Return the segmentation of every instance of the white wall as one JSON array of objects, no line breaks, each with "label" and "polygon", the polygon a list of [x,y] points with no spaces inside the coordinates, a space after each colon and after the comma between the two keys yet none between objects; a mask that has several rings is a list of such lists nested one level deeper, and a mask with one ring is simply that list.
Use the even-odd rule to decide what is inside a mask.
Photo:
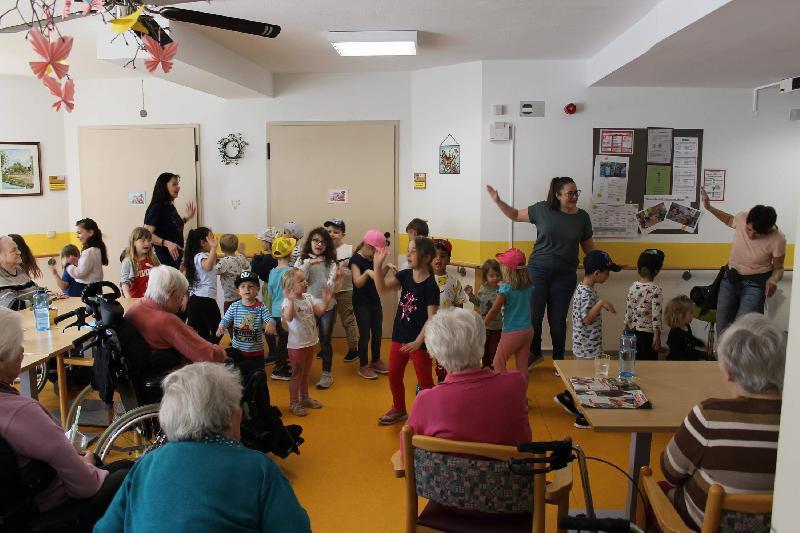
[{"label": "white wall", "polygon": [[[64,208],[67,198],[67,191],[49,191],[48,176],[65,174],[63,112],[57,112],[50,106],[54,99],[42,83],[33,78],[11,77],[0,77],[0,142],[40,142],[43,196],[15,197],[0,197],[0,211],[2,218],[0,233],[45,233],[51,230],[59,232],[71,227]],[[68,175],[67,190],[76,187]]]},{"label": "white wall", "polygon": [[[793,400],[800,395],[800,360],[796,355],[800,350],[800,298],[795,298],[791,306],[791,313],[788,330],[789,334],[784,382],[783,397],[787,400],[782,411],[775,484],[774,489],[775,498],[773,507],[772,526],[777,533],[790,533],[798,530],[797,507],[797,475],[800,470],[800,417],[800,412],[793,408]],[[800,294],[800,278],[796,278],[793,287],[795,294]],[[800,255],[796,255],[794,267],[796,271],[800,267]],[[800,232],[800,215],[798,215],[796,232]]]},{"label": "white wall", "polygon": [[[760,100],[760,111],[755,117],[751,111],[752,92],[747,89],[711,89],[586,87],[583,61],[488,61],[484,64],[484,124],[494,120],[508,120],[516,124],[516,206],[522,207],[544,198],[551,176],[571,175],[585,194],[578,205],[587,209],[591,184],[592,160],[592,129],[596,127],[638,127],[657,126],[704,129],[703,167],[728,169],[726,201],[715,205],[730,212],[746,210],[758,202],[774,206],[779,214],[779,222],[791,243],[796,241],[793,216],[800,193],[800,168],[796,149],[800,142],[800,123],[788,121],[790,108],[800,107],[800,92],[781,96],[775,91],[765,91]],[[507,197],[510,147],[509,143],[491,143],[484,137],[484,180],[497,184]],[[708,217],[701,222],[699,235],[650,235],[646,240],[661,242],[730,242],[732,231]],[[502,219],[495,208],[484,198],[482,240],[503,240],[506,236]],[[519,100],[546,100],[547,110],[546,118],[520,118],[518,114]],[[517,239],[530,240],[535,239],[535,229],[529,224],[518,224],[514,234]],[[488,115],[490,104],[507,104],[509,116],[499,118]],[[578,103],[580,111],[570,117],[562,111],[567,102]]]},{"label": "white wall", "polygon": [[[428,220],[432,235],[479,240],[480,220],[476,206],[480,202],[482,126],[481,122],[482,68],[480,61],[438,68],[420,70],[412,73],[411,94],[412,118],[412,172],[427,172],[427,188],[423,190],[412,190],[401,200],[399,222],[401,232],[412,218],[417,217]],[[450,133],[461,145],[461,166],[459,175],[439,175],[439,146]],[[410,182],[410,176],[401,175],[401,190],[405,190]],[[445,144],[453,144],[449,138]]]},{"label": "white wall", "polygon": [[[200,164],[203,223],[220,232],[259,232],[266,224],[266,182],[267,178],[266,137],[267,121],[329,121],[400,120],[400,151],[401,201],[412,185],[409,177],[410,159],[410,72],[373,73],[313,75],[282,75],[275,78],[275,98],[225,100],[160,80],[148,79],[145,83],[148,117],[142,120],[138,114],[141,100],[139,80],[82,80],[81,98],[74,112],[65,118],[67,165],[72,175],[78,176],[77,127],[85,125],[170,124],[200,124]],[[217,140],[229,133],[241,133],[249,144],[245,158],[240,165],[225,166],[218,159]],[[80,193],[77,183],[71,188],[69,210],[72,218],[80,214]],[[296,191],[285,191],[287,201],[297,202]],[[121,157],[125,156],[124,147],[98,147],[118,151]],[[240,200],[241,206],[234,211],[231,200]]]}]

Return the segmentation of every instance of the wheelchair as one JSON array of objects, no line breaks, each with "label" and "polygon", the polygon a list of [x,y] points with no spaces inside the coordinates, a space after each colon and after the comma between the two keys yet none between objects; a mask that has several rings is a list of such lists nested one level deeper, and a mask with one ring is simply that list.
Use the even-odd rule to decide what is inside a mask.
[{"label": "wheelchair", "polygon": [[[104,461],[110,454],[121,454],[130,459],[136,459],[166,442],[158,420],[161,395],[161,381],[166,374],[181,364],[181,356],[174,350],[151,351],[141,335],[132,324],[124,320],[124,311],[118,300],[121,296],[119,288],[112,283],[104,281],[88,285],[81,297],[86,306],[57,317],[56,324],[74,316],[76,321],[66,327],[87,325],[86,318],[90,316],[96,320],[88,333],[75,340],[74,344],[82,353],[94,348],[93,383],[82,390],[73,402],[67,416],[67,429],[73,425],[79,405],[93,390],[97,390],[101,400],[117,411],[112,422],[100,436],[95,446],[95,453]],[[265,372],[258,369],[243,375],[243,387],[241,439],[244,446],[284,458],[293,453],[300,454],[302,427],[297,425],[283,426],[279,409],[270,403]],[[229,363],[237,367],[236,350],[229,350]],[[119,394],[119,405],[113,401],[115,392]],[[104,288],[110,288],[112,292],[104,292]]]}]

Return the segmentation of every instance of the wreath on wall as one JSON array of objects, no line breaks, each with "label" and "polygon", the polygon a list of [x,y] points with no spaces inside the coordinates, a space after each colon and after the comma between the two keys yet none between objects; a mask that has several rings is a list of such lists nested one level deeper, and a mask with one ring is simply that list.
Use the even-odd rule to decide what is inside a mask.
[{"label": "wreath on wall", "polygon": [[243,138],[241,134],[235,134],[231,133],[218,141],[218,147],[221,160],[225,165],[236,164],[237,166],[244,156],[245,148],[249,145]]}]

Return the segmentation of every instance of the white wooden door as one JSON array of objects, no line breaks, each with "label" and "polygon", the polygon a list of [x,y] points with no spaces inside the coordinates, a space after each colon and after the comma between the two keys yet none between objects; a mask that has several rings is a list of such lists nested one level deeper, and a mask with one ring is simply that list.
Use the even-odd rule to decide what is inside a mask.
[{"label": "white wooden door", "polygon": [[[392,257],[396,255],[396,200],[398,155],[397,150],[397,122],[370,122],[324,123],[281,123],[268,125],[269,158],[268,203],[268,225],[278,226],[290,220],[302,223],[307,235],[314,228],[333,218],[343,219],[347,224],[345,241],[355,246],[359,244],[365,232],[371,228],[390,233]],[[391,326],[396,309],[397,295],[385,295],[382,299],[384,312],[383,337],[391,336]],[[347,203],[330,203],[329,193],[333,190],[347,190]],[[337,320],[335,335],[341,336],[343,332]]]},{"label": "white wooden door", "polygon": [[[171,172],[181,176],[181,190],[175,206],[182,215],[189,201],[198,205],[198,215],[186,224],[186,230],[197,226],[200,215],[198,196],[198,170],[196,158],[196,149],[199,130],[197,126],[187,125],[179,126],[165,125],[152,127],[134,126],[79,127],[79,161],[82,217],[93,218],[101,228],[109,256],[109,266],[104,269],[105,279],[119,285],[120,273],[120,256],[125,247],[132,229],[143,225],[146,208],[150,201],[156,178],[163,172]],[[145,193],[144,205],[131,202],[131,194]]]}]

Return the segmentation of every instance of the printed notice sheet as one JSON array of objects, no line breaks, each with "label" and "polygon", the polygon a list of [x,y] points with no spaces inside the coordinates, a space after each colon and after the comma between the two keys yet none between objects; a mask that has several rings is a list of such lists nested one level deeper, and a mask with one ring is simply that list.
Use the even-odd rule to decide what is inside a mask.
[{"label": "printed notice sheet", "polygon": [[601,155],[597,155],[594,169],[592,202],[600,204],[612,204],[619,205],[625,203],[626,199],[628,179],[629,157],[624,157]]},{"label": "printed notice sheet", "polygon": [[647,162],[655,164],[670,164],[672,160],[672,129],[666,128],[648,128],[648,143]]},{"label": "printed notice sheet", "polygon": [[638,204],[632,204],[614,205],[606,204],[592,204],[591,216],[594,235],[596,237],[609,238],[636,238],[638,226],[636,215],[638,210]]}]

